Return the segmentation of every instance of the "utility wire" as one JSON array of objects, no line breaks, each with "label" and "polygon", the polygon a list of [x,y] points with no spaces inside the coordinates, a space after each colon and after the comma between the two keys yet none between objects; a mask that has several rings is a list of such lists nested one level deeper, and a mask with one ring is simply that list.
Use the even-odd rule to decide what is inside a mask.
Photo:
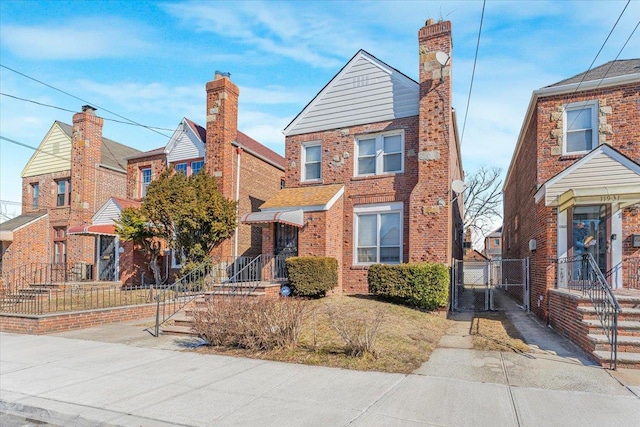
[{"label": "utility wire", "polygon": [[[578,91],[581,84],[583,83],[598,57],[624,14],[631,0],[628,0],[626,4],[600,48],[586,72],[584,72],[580,81],[574,90],[572,95]],[[630,35],[608,68],[596,87],[596,90],[606,77],[620,55],[635,32],[639,25],[637,25],[632,31]],[[583,112],[585,106],[591,101],[585,100],[578,113],[571,123],[566,127],[570,130]]]},{"label": "utility wire", "polygon": [[[1,92],[0,91],[0,95],[4,96],[18,100],[31,103],[38,105],[55,109],[61,110],[66,112],[77,113],[77,111],[53,105],[43,103],[33,100]],[[175,129],[164,128],[160,127],[144,125],[140,125],[135,123],[114,119],[107,118],[103,118],[103,120],[108,121],[135,126],[137,126],[149,129],[153,129],[169,131],[174,131]]]},{"label": "utility wire", "polygon": [[484,14],[485,10],[486,0],[483,0],[483,4],[478,35],[476,48],[471,79],[468,97],[465,113],[462,132],[460,142],[461,146],[464,138],[468,113],[470,102],[471,94],[473,86],[475,72],[478,55],[480,41]]},{"label": "utility wire", "polygon": [[21,72],[6,66],[0,63],[0,67],[6,69],[24,77],[31,80],[50,88],[76,99],[91,105],[94,105],[98,108],[104,111],[136,125],[140,126],[165,137],[170,138],[169,136],[150,127],[139,123],[135,121],[111,111],[103,107],[97,105],[56,87]]}]

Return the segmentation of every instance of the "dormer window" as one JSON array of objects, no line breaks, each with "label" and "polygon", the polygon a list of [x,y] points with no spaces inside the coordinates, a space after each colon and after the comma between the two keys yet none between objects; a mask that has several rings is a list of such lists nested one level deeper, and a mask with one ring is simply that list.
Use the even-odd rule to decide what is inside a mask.
[{"label": "dormer window", "polygon": [[588,152],[597,146],[598,130],[598,115],[597,117],[598,104],[596,100],[579,102],[566,105],[564,111],[564,135],[563,154],[583,154]]}]

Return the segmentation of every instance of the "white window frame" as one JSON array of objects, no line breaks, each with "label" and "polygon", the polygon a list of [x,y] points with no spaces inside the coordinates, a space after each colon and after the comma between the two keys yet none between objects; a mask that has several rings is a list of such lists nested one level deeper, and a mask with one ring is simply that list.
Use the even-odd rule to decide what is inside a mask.
[{"label": "white window frame", "polygon": [[[396,130],[371,134],[360,135],[355,138],[354,157],[354,176],[359,177],[365,176],[388,175],[403,173],[404,169],[405,136],[404,134],[404,130]],[[400,156],[401,160],[400,169],[393,171],[384,171],[384,158],[385,154],[384,149],[384,138],[390,136],[394,136],[399,134],[401,138]],[[359,167],[359,140],[375,139],[376,143],[375,164],[375,171],[372,173],[366,173],[360,174],[358,169]]]},{"label": "white window frame", "polygon": [[[394,213],[399,214],[400,218],[399,235],[399,262],[384,262],[384,264],[399,264],[403,262],[403,244],[404,216],[403,211],[404,207],[402,202],[394,202],[392,203],[365,205],[354,206],[353,225],[353,265],[370,265],[380,263],[380,223],[379,219],[381,214],[385,214]],[[358,262],[358,223],[360,215],[370,215],[373,214],[378,214],[377,229],[378,234],[377,239],[377,254],[375,262]]]},{"label": "white window frame", "polygon": [[[590,100],[588,101],[577,102],[564,105],[563,113],[563,138],[562,149],[563,155],[576,155],[588,153],[598,145],[598,140],[599,136],[598,131],[599,126],[598,119],[598,100]],[[589,108],[591,111],[591,128],[592,134],[591,143],[591,147],[586,150],[574,151],[568,151],[567,148],[568,139],[567,137],[569,124],[567,117],[567,111],[584,110]]]},{"label": "white window frame", "polygon": [[[313,142],[302,143],[301,162],[301,182],[318,182],[322,180],[322,146],[321,141],[313,141]],[[319,178],[306,179],[306,175],[307,162],[306,157],[307,149],[313,147],[320,147],[320,157],[319,166]]]},{"label": "white window frame", "polygon": [[[181,263],[177,263],[176,256],[176,249],[171,249],[170,253],[171,259],[171,268],[173,269],[182,268],[182,264]],[[183,257],[180,258],[183,258],[184,256],[184,252],[182,250],[182,253]]]},{"label": "white window frame", "polygon": [[[142,167],[144,168],[140,168],[140,198],[142,198],[146,197],[147,191],[149,186],[153,179],[152,176],[152,168],[150,167]],[[149,172],[149,182],[144,182],[144,172],[148,170]]]}]

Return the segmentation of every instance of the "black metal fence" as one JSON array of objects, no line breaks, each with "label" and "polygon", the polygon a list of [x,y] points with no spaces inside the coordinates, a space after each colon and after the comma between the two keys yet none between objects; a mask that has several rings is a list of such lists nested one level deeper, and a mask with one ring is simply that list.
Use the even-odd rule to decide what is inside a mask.
[{"label": "black metal fence", "polygon": [[73,282],[91,281],[93,277],[93,264],[85,263],[28,263],[2,274],[2,285],[0,288],[0,297],[9,294],[14,294],[22,290],[37,287],[57,285],[62,285]]}]

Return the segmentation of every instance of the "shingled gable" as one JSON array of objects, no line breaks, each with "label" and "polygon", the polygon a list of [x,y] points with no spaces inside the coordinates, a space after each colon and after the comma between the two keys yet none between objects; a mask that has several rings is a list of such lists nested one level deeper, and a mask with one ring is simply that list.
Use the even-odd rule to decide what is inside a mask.
[{"label": "shingled gable", "polygon": [[396,69],[386,64],[364,50],[360,50],[354,56],[293,120],[283,131],[286,136],[346,127],[418,115],[419,97],[419,84]]}]

